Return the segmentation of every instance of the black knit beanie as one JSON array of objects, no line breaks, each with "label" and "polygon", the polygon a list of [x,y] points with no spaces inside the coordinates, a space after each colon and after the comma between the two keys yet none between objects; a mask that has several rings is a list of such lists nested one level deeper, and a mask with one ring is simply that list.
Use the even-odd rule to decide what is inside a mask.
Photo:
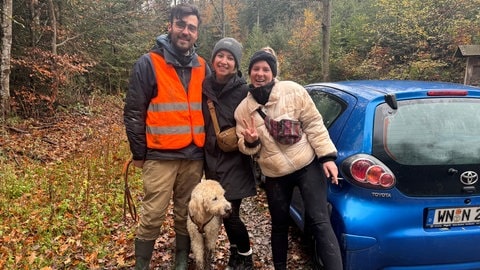
[{"label": "black knit beanie", "polygon": [[273,78],[277,76],[277,62],[275,56],[263,50],[262,50],[255,52],[250,59],[250,61],[248,69],[248,74],[250,75],[251,70],[254,64],[259,61],[266,61],[270,67],[271,70],[273,74]]}]

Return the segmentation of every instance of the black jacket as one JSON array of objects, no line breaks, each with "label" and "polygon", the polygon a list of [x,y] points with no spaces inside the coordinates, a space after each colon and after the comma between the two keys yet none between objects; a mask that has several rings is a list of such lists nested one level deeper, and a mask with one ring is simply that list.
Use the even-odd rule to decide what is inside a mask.
[{"label": "black jacket", "polygon": [[205,124],[206,137],[205,148],[205,177],[208,179],[214,179],[220,182],[226,192],[225,196],[227,200],[234,200],[256,195],[256,186],[251,165],[251,157],[243,154],[239,151],[229,152],[224,152],[218,147],[216,139],[215,132],[207,103],[207,97],[213,101],[221,131],[236,126],[234,116],[234,112],[237,106],[246,96],[249,88],[245,80],[239,71],[238,75],[232,77],[226,85],[220,90],[215,90],[214,74],[207,76],[203,83],[203,95],[202,106]]}]

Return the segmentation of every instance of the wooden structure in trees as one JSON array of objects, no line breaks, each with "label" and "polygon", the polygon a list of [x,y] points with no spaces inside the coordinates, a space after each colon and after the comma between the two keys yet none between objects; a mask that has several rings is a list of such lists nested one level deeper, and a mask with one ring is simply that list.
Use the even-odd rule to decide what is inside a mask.
[{"label": "wooden structure in trees", "polygon": [[480,45],[459,45],[453,56],[458,57],[467,58],[465,75],[464,82],[465,85],[469,85],[480,86]]}]

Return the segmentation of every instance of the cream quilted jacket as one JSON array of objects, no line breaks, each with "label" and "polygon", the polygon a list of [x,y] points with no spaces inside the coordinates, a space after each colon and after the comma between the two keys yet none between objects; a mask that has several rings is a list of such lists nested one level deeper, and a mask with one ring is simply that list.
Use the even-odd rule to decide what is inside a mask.
[{"label": "cream quilted jacket", "polygon": [[[336,157],[337,151],[329,136],[328,131],[324,125],[322,117],[319,113],[308,93],[302,86],[297,83],[290,81],[276,81],[270,95],[269,100],[264,106],[256,102],[252,95],[248,93],[247,97],[239,104],[235,112],[235,117],[237,125],[236,131],[239,138],[239,148],[241,152],[248,155],[252,155],[258,153],[258,162],[263,174],[269,177],[278,177],[286,175],[298,170],[311,163],[316,154],[319,158],[326,157]],[[275,120],[288,119],[301,121],[304,133],[300,141],[292,145],[283,145],[276,142],[265,127],[264,120],[256,110],[259,106],[269,116]],[[249,124],[252,114],[254,117],[255,123],[261,144],[253,148],[249,148],[245,146],[242,131],[246,128],[243,122],[244,118]]]}]

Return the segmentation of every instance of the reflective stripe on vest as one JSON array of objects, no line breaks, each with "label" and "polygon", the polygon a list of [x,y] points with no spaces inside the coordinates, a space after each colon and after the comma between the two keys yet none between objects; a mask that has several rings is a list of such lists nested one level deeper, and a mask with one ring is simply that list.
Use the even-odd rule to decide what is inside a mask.
[{"label": "reflective stripe on vest", "polygon": [[170,150],[179,149],[185,147],[192,143],[200,147],[204,147],[205,139],[204,123],[201,103],[202,97],[202,83],[205,76],[206,68],[206,62],[199,56],[200,67],[193,67],[191,71],[191,78],[188,87],[188,95],[181,82],[174,67],[166,63],[164,59],[159,55],[154,53],[150,53],[151,60],[155,71],[158,88],[156,97],[151,100],[148,108],[146,120],[146,129],[147,147],[154,149]]}]

